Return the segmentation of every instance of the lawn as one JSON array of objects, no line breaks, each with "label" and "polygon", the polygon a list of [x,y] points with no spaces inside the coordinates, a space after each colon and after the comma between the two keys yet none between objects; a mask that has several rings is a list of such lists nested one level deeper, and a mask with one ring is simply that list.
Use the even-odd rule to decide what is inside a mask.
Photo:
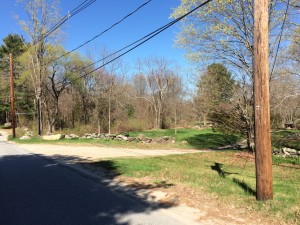
[{"label": "lawn", "polygon": [[153,182],[161,181],[174,184],[183,184],[195,189],[199,188],[209,194],[219,196],[223,201],[233,203],[240,207],[247,208],[278,219],[291,223],[300,224],[300,194],[299,190],[300,186],[300,167],[297,165],[287,164],[288,161],[277,162],[273,167],[273,178],[274,200],[265,202],[257,202],[255,199],[255,169],[254,160],[250,157],[244,157],[245,153],[237,152],[230,152],[216,152],[168,156],[147,158],[134,158],[109,160],[93,163],[94,166],[101,167],[110,170],[114,170],[115,174],[137,178],[148,177],[152,178]]}]

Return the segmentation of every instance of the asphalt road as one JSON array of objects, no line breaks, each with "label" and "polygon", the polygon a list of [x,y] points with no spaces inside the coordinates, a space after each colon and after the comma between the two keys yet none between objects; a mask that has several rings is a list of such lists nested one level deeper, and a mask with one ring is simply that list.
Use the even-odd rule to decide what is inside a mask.
[{"label": "asphalt road", "polygon": [[2,141],[0,136],[0,225],[59,225],[120,224],[156,224],[165,225],[170,224],[174,225],[179,224],[198,224],[193,218],[185,218],[184,213],[180,214],[177,207],[166,208],[148,203],[140,199],[136,199],[121,192],[112,189],[106,185],[88,178],[73,170],[45,158],[30,154],[24,150],[14,145]]}]

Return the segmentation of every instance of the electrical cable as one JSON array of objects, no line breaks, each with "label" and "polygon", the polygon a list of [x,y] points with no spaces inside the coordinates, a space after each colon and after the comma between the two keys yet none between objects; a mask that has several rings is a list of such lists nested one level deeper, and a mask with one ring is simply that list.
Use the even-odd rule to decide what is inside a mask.
[{"label": "electrical cable", "polygon": [[112,25],[108,28],[104,30],[100,33],[95,36],[82,44],[75,48],[56,58],[50,62],[50,63],[55,61],[77,50],[82,47],[91,42],[102,35],[110,30],[114,27],[121,23],[122,22],[126,19],[131,16],[138,11],[143,7],[152,1],[153,0],[148,0],[148,1],[141,5],[133,11],[132,12],[128,14],[120,20]]},{"label": "electrical cable", "polygon": [[95,0],[85,0],[84,2],[79,5],[63,17],[53,26],[35,42],[33,43],[35,44],[43,39],[47,38],[47,37],[55,31],[69,19],[85,9],[89,6],[95,2],[97,1]]},{"label": "electrical cable", "polygon": [[[213,0],[206,0],[206,1],[202,3],[196,7],[194,9],[183,15],[163,26],[155,31],[154,31],[140,39],[115,52],[104,58],[104,59],[107,58],[118,53],[135,44],[135,43],[139,43],[128,50],[109,61],[94,69],[93,70],[70,81],[69,81],[67,85],[72,83],[94,72],[103,67],[116,60],[133,50],[151,39],[168,28],[200,8],[212,1]],[[101,59],[75,72],[78,72],[102,60],[104,60],[102,59]],[[144,39],[146,39],[144,41],[140,42],[140,41]]]}]

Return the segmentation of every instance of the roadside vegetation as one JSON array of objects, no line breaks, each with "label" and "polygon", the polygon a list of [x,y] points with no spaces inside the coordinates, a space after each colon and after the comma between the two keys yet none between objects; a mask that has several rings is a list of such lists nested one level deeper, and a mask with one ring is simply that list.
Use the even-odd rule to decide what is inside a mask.
[{"label": "roadside vegetation", "polygon": [[290,164],[289,160],[285,160],[275,161],[273,165],[273,177],[274,199],[270,201],[262,202],[255,201],[255,170],[254,159],[252,155],[242,152],[233,151],[227,152],[215,152],[165,156],[161,157],[116,159],[112,160],[95,162],[93,166],[100,167],[113,172],[118,176],[141,178],[148,177],[153,184],[158,183],[179,184],[195,190],[200,190],[218,198],[225,202],[253,211],[266,216],[284,221],[288,224],[300,224],[300,194],[299,190],[300,184],[300,169],[299,165]]},{"label": "roadside vegetation", "polygon": [[240,137],[236,135],[226,134],[216,132],[209,128],[200,130],[193,129],[188,129],[183,128],[181,129],[177,129],[176,135],[174,129],[157,130],[153,130],[138,132],[127,132],[122,134],[127,135],[130,137],[136,137],[142,135],[149,138],[157,138],[165,136],[177,139],[174,144],[170,143],[158,144],[160,143],[151,144],[139,143],[134,141],[130,142],[126,142],[117,140],[101,139],[76,139],[70,140],[64,139],[60,140],[48,141],[42,140],[39,136],[35,136],[28,140],[13,139],[12,136],[9,136],[9,140],[19,143],[24,144],[46,144],[44,143],[53,144],[70,144],[95,145],[114,146],[118,147],[149,148],[162,148],[166,149],[175,148],[181,148],[208,149],[214,149],[218,147],[235,144],[240,138]]},{"label": "roadside vegetation", "polygon": [[272,133],[272,138],[273,146],[278,148],[283,147],[287,147],[296,149],[300,151],[300,130],[280,130],[282,131],[277,131]]}]

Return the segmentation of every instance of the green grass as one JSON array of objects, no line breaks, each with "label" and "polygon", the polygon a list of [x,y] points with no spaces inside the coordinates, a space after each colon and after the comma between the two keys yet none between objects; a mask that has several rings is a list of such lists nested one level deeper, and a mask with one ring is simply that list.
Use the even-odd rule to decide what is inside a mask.
[{"label": "green grass", "polygon": [[178,142],[185,141],[189,142],[189,147],[200,149],[211,149],[222,146],[233,144],[240,138],[236,135],[232,135],[224,134],[217,132],[215,132],[211,129],[196,130],[194,129],[178,129],[176,135],[174,129],[166,129],[164,130],[152,130],[140,132],[131,132],[125,133],[130,136],[135,137],[139,135],[139,134],[143,134],[147,137],[151,138],[160,137],[164,136],[175,137]]},{"label": "green grass", "polygon": [[300,165],[300,159],[299,155],[298,157],[289,157],[285,158],[281,156],[279,156],[273,155],[272,158],[273,164],[277,165],[284,164]]},{"label": "green grass", "polygon": [[[287,147],[295,149],[300,150],[300,130],[284,130],[282,131],[273,132],[272,135],[272,145],[275,147],[279,148],[283,147]],[[298,136],[297,136],[293,134],[298,134]]]},{"label": "green grass", "polygon": [[299,190],[300,186],[300,166],[289,166],[282,164],[287,162],[277,162],[273,167],[273,178],[274,200],[265,202],[257,202],[255,199],[255,170],[254,161],[250,159],[240,157],[239,153],[235,152],[212,152],[204,153],[146,158],[132,158],[126,159],[122,158],[94,163],[94,165],[114,171],[117,174],[133,177],[143,177],[148,176],[155,180],[162,180],[168,183],[179,184],[184,184],[192,188],[200,189],[215,196],[216,195],[226,202],[232,202],[241,207],[247,207],[278,219],[284,220],[288,223],[300,224],[300,194]]}]

